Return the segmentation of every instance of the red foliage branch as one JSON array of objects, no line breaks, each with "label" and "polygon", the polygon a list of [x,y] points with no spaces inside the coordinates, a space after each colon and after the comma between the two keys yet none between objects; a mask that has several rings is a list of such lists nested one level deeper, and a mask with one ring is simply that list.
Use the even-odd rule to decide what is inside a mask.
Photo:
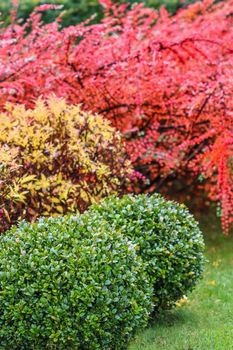
[{"label": "red foliage branch", "polygon": [[126,5],[114,6],[111,1],[102,1],[107,15],[101,24],[93,25],[87,22],[60,30],[59,22],[44,25],[38,12],[33,13],[25,25],[14,24],[6,29],[2,29],[0,36],[0,106],[4,106],[6,101],[24,102],[29,107],[40,94],[46,96],[52,92],[74,103],[82,103],[84,108],[103,114],[124,134],[127,141],[127,148],[136,169],[150,178],[150,185],[145,186],[148,191],[156,190],[163,183],[176,174],[195,177],[201,174],[205,180],[205,187],[211,199],[221,201],[223,226],[226,233],[233,222],[233,80],[233,0],[229,0],[215,5],[208,0],[193,5],[181,11],[171,18],[164,8],[158,13],[139,4],[128,11]]}]

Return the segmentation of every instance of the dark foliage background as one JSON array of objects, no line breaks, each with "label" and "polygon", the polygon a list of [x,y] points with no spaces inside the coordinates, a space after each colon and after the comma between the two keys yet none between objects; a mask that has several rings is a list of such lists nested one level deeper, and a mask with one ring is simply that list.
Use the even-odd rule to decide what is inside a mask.
[{"label": "dark foliage background", "polygon": [[[46,1],[42,0],[19,0],[19,6],[17,10],[17,17],[24,19],[28,17],[35,7],[46,3],[55,4],[62,4],[64,12],[63,18],[63,22],[64,26],[72,25],[82,21],[90,17],[91,15],[96,14],[95,21],[98,22],[101,18],[103,14],[103,10],[101,6],[97,0],[50,0]],[[180,7],[183,7],[195,0],[146,0],[142,1],[136,0],[119,0],[114,2],[133,4],[140,2],[144,2],[146,6],[151,7],[158,9],[163,4],[171,13],[175,13]],[[10,13],[12,9],[12,0],[0,0],[0,12],[2,13],[1,18],[5,25],[10,23]],[[44,20],[47,22],[53,21],[57,16],[59,12],[57,11],[48,11],[45,15]]]}]

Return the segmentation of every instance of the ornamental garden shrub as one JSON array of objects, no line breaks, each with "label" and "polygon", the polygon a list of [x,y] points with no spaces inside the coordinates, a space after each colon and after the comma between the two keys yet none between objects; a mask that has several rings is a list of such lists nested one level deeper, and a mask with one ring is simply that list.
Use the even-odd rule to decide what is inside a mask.
[{"label": "ornamental garden shrub", "polygon": [[184,205],[181,205],[172,201],[167,201],[160,194],[149,195],[126,195],[121,198],[113,196],[105,199],[99,204],[91,206],[85,214],[91,223],[96,223],[104,222],[111,227],[108,229],[119,230],[136,244],[136,248],[145,263],[148,276],[153,285],[154,291],[154,295],[153,299],[155,310],[171,307],[179,299],[194,288],[202,273],[204,260],[203,253],[204,247],[203,238],[197,222]]},{"label": "ornamental garden shrub", "polygon": [[[104,4],[104,0],[100,1],[96,0],[51,0],[47,2],[50,4],[62,5],[63,9],[62,24],[65,26],[74,25],[82,21],[86,20],[93,15],[95,15],[95,22],[98,22],[103,16],[103,9],[100,3]],[[5,25],[11,23],[11,15],[13,9],[17,14],[16,18],[23,20],[27,19],[30,14],[34,9],[37,6],[43,5],[46,2],[43,0],[1,0],[0,5],[1,18],[4,22]],[[132,5],[138,2],[142,2],[151,7],[158,8],[163,5],[171,12],[175,12],[179,8],[191,2],[190,0],[181,1],[179,0],[146,0],[142,1],[138,0],[116,0],[112,2],[125,3]],[[51,12],[46,13],[44,17],[44,22],[50,22],[56,18],[57,13]]]},{"label": "ornamental garden shrub", "polygon": [[72,218],[65,217],[42,219],[33,224],[21,222],[19,227],[14,227],[0,237],[0,348],[6,350],[78,349],[83,350],[101,350],[126,349],[127,343],[137,329],[145,326],[152,307],[152,290],[145,274],[143,263],[136,253],[134,246],[129,239],[113,229],[107,231],[105,225],[93,225],[84,217],[77,216]]},{"label": "ornamental garden shrub", "polygon": [[40,98],[36,103],[35,108],[26,110],[23,105],[9,104],[5,106],[5,112],[0,114],[0,165],[2,170],[0,176],[0,202],[1,214],[0,227],[2,231],[21,218],[34,221],[38,216],[60,215],[67,212],[83,211],[92,203],[98,201],[103,197],[110,194],[115,194],[123,190],[132,172],[131,166],[124,151],[124,145],[119,134],[112,128],[107,120],[103,120],[99,115],[81,111],[80,106],[70,105],[61,99],[50,98],[45,101]]},{"label": "ornamental garden shrub", "polygon": [[[196,195],[199,187],[200,198],[203,192],[208,195],[208,200],[221,203],[221,213],[223,228],[227,233],[233,221],[233,178],[232,174],[233,162],[232,104],[233,80],[231,79],[233,63],[232,47],[233,35],[232,16],[233,0],[219,1],[200,1],[179,11],[173,17],[162,7],[159,12],[138,4],[127,10],[125,4],[114,4],[107,0],[101,0],[105,7],[105,15],[102,23],[94,24],[85,22],[63,28],[59,20],[48,24],[42,21],[43,12],[55,6],[43,5],[31,14],[27,21],[0,28],[0,107],[4,106],[6,101],[22,103],[32,108],[36,97],[42,95],[46,97],[52,92],[76,104],[82,103],[83,109],[99,113],[109,120],[124,135],[127,150],[135,169],[151,180],[135,190],[171,194],[171,187],[177,189],[176,180],[185,188],[193,187]],[[181,190],[179,194],[183,197],[185,192]]]}]

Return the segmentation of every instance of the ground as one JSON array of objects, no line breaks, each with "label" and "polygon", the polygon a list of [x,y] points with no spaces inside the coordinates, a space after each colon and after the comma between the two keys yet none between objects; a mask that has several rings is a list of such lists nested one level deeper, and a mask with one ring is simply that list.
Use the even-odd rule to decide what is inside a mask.
[{"label": "ground", "polygon": [[192,294],[188,296],[188,301],[182,305],[171,311],[168,311],[158,316],[147,330],[138,335],[136,339],[129,348],[131,350],[233,350],[233,246],[233,237],[224,237],[217,226],[208,224],[203,226],[206,244],[206,257],[207,259],[204,276],[201,282]]}]

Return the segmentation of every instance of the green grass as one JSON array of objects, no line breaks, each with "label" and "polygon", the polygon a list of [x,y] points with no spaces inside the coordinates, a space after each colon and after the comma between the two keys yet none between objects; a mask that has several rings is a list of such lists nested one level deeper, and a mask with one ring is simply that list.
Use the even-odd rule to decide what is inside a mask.
[{"label": "green grass", "polygon": [[198,286],[188,298],[188,303],[173,310],[165,312],[157,316],[150,328],[139,334],[129,348],[129,350],[233,350],[233,247],[233,237],[225,238],[216,227],[209,224],[203,230],[205,234],[206,246],[206,256],[208,260],[206,264],[204,277]]}]

